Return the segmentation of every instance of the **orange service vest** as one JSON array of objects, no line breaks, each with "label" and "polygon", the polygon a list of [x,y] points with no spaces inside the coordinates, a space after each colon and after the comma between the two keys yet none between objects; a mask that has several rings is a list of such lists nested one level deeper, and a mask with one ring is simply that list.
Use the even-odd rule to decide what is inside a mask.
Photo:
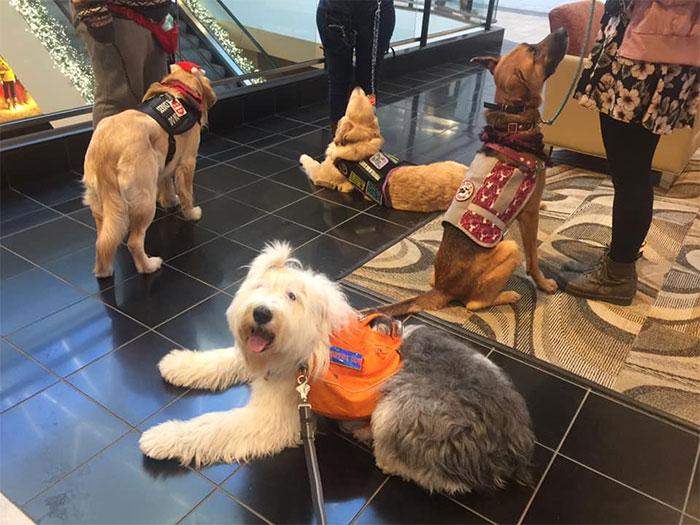
[{"label": "orange service vest", "polygon": [[401,357],[399,351],[401,343],[401,334],[385,335],[371,328],[370,323],[381,314],[372,314],[352,322],[339,333],[331,335],[330,364],[327,372],[310,383],[309,402],[314,412],[332,419],[349,420],[369,418],[374,410],[378,401],[381,385],[398,371],[401,365]]}]

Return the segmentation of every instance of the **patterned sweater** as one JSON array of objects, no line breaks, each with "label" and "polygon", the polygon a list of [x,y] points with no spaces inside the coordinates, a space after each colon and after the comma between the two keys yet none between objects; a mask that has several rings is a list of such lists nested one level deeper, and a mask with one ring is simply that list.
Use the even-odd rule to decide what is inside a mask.
[{"label": "patterned sweater", "polygon": [[110,5],[125,7],[133,10],[146,17],[158,22],[164,18],[173,4],[173,0],[71,0],[75,15],[76,21],[85,23],[92,36],[97,40],[103,42],[113,41],[112,13],[109,9]]}]

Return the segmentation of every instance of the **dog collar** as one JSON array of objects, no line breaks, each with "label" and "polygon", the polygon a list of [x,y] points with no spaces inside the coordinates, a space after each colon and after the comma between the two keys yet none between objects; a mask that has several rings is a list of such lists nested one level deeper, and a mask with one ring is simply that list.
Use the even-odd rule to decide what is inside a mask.
[{"label": "dog collar", "polygon": [[499,103],[484,102],[484,108],[494,110],[501,111],[506,113],[515,114],[523,113],[526,109],[524,105],[511,105]]},{"label": "dog collar", "polygon": [[185,84],[177,80],[170,80],[162,84],[163,85],[174,89],[180,93],[184,97],[188,97],[192,99],[197,105],[197,109],[201,112],[203,108],[203,100],[201,94],[198,93]]},{"label": "dog collar", "polygon": [[494,129],[501,132],[512,133],[516,133],[520,132],[529,131],[535,129],[539,126],[539,122],[528,122],[524,123],[514,122],[510,122],[504,127],[494,126]]}]

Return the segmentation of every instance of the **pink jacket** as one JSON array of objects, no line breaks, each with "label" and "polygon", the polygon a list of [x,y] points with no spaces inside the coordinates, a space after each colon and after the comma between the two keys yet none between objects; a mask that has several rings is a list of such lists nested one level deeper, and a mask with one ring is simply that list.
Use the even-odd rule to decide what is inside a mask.
[{"label": "pink jacket", "polygon": [[631,16],[619,53],[623,57],[646,62],[676,64],[700,67],[700,0],[634,0]]}]

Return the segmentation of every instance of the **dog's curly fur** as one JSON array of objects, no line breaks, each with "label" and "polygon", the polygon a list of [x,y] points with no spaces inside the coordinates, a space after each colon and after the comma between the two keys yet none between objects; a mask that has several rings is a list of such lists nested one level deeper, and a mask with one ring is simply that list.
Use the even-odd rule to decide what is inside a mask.
[{"label": "dog's curly fur", "polygon": [[[298,444],[299,430],[295,376],[298,366],[307,362],[316,376],[328,368],[330,334],[344,325],[355,314],[338,287],[323,276],[301,268],[290,256],[290,246],[274,243],[253,261],[247,277],[226,313],[237,343],[236,347],[203,352],[175,350],[162,359],[158,366],[164,378],[175,385],[216,390],[244,381],[252,383],[249,405],[226,412],[204,414],[189,421],[170,421],[147,430],[139,442],[145,455],[157,459],[178,458],[183,464],[243,461],[271,455]],[[450,493],[502,487],[509,478],[527,484],[534,440],[526,404],[501,369],[467,345],[426,327],[407,327],[401,349],[404,365],[385,385],[370,422],[371,436],[359,428],[357,438],[371,438],[377,464],[383,471],[413,481],[428,490]],[[264,305],[272,315],[262,326],[255,320],[254,310]],[[263,329],[269,342],[262,352],[252,341]]]}]

